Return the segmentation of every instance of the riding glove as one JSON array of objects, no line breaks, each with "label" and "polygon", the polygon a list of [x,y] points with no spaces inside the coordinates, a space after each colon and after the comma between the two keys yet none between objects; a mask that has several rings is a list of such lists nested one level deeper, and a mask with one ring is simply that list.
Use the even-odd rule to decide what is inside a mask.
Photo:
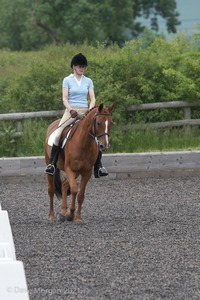
[{"label": "riding glove", "polygon": [[77,111],[76,111],[72,109],[71,111],[70,109],[70,114],[72,118],[76,118],[78,114]]}]

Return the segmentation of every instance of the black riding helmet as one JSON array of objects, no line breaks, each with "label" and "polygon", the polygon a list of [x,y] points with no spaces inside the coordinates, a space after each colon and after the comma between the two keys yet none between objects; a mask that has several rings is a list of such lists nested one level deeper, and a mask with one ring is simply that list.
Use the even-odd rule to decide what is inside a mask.
[{"label": "black riding helmet", "polygon": [[74,66],[78,65],[87,67],[88,64],[87,61],[86,57],[81,53],[80,53],[76,55],[72,58],[71,64],[71,68],[73,68],[73,64]]}]

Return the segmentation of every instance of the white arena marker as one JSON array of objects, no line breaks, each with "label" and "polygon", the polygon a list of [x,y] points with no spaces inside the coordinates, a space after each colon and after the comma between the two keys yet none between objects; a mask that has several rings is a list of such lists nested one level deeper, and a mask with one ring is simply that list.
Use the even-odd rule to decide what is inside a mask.
[{"label": "white arena marker", "polygon": [[14,244],[13,237],[9,220],[8,213],[8,212],[4,210],[0,210],[0,243],[8,243],[10,244],[12,256],[13,260],[16,260],[15,248]]},{"label": "white arena marker", "polygon": [[29,300],[29,296],[27,286],[25,274],[23,264],[21,261],[0,261],[0,299],[5,300]]},{"label": "white arena marker", "polygon": [[0,264],[1,262],[2,261],[13,261],[13,255],[10,243],[0,243]]}]

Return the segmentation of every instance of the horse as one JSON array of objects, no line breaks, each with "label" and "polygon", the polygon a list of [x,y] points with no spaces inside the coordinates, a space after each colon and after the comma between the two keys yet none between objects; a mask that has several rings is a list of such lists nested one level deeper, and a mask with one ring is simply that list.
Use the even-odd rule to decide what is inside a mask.
[{"label": "horse", "polygon": [[[93,167],[96,161],[100,148],[103,152],[109,148],[109,142],[110,128],[112,121],[111,113],[114,107],[114,102],[108,108],[101,103],[99,106],[96,106],[89,110],[82,119],[78,121],[74,124],[65,144],[60,150],[57,162],[54,176],[50,175],[47,175],[48,183],[48,193],[50,200],[49,220],[53,221],[55,217],[54,210],[54,195],[56,195],[62,199],[61,204],[61,209],[59,213],[61,222],[66,220],[71,221],[75,220],[80,223],[82,222],[81,213],[82,206],[85,196],[85,192],[86,186],[92,174]],[[49,125],[46,135],[45,148],[45,161],[48,166],[50,162],[51,147],[48,143],[49,137],[58,126],[60,120],[57,120]],[[71,193],[71,204],[69,208],[68,207],[67,197]],[[65,128],[61,137],[61,141],[66,135],[67,128]],[[65,178],[61,180],[61,174],[64,170]],[[76,199],[78,204],[78,208],[75,215]],[[80,184],[76,181],[80,175]]]}]

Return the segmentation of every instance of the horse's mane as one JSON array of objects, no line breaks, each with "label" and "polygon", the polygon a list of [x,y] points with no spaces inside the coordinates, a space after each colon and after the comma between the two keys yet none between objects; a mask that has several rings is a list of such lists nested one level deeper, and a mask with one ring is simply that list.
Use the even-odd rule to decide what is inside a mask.
[{"label": "horse's mane", "polygon": [[88,110],[86,114],[84,115],[86,115],[91,111],[96,108],[98,108],[98,105],[95,106]]},{"label": "horse's mane", "polygon": [[93,110],[99,107],[97,106],[99,105],[97,105],[93,107],[86,112],[82,118],[81,121]]}]

